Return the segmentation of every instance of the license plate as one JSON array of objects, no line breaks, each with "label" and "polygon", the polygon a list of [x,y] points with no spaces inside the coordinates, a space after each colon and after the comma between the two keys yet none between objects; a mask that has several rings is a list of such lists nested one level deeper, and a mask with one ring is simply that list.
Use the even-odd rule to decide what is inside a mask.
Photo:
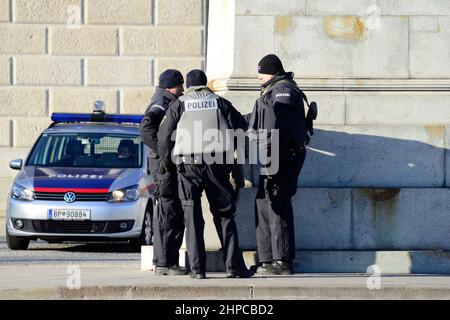
[{"label": "license plate", "polygon": [[91,216],[90,209],[49,209],[48,212],[48,219],[51,220],[90,220]]}]

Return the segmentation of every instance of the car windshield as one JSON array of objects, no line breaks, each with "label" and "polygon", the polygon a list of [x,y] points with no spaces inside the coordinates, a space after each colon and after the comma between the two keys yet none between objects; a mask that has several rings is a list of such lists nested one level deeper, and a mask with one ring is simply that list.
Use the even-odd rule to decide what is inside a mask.
[{"label": "car windshield", "polygon": [[89,167],[112,168],[137,168],[142,166],[141,160],[142,146],[139,135],[128,135],[95,133],[53,134],[46,134],[44,133],[35,145],[26,165],[49,167]]}]

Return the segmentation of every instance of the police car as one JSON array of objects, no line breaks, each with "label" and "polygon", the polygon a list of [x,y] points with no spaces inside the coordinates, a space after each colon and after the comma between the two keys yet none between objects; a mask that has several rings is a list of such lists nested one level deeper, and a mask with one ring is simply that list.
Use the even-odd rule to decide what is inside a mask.
[{"label": "police car", "polygon": [[51,118],[53,122],[38,138],[25,161],[13,160],[9,164],[12,169],[20,170],[8,195],[6,233],[8,247],[13,250],[26,250],[31,240],[41,239],[50,242],[108,240],[127,240],[133,248],[152,243],[152,214],[155,186],[154,181],[148,171],[146,149],[141,141],[138,127],[143,115],[105,114],[103,102],[96,102],[93,114],[53,113]]}]

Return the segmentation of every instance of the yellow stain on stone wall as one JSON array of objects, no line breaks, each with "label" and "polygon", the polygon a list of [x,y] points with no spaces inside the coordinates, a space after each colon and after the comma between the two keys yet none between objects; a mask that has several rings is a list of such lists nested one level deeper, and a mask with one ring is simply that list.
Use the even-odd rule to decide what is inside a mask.
[{"label": "yellow stain on stone wall", "polygon": [[426,126],[425,128],[427,132],[428,135],[433,139],[439,139],[443,137],[445,133],[445,129],[444,126]]},{"label": "yellow stain on stone wall", "polygon": [[343,40],[364,40],[365,30],[365,26],[363,20],[356,16],[328,16],[324,18],[323,24],[324,30],[328,36],[338,39]]},{"label": "yellow stain on stone wall", "polygon": [[278,34],[287,34],[293,25],[293,18],[290,16],[277,16],[276,19],[276,30]]}]

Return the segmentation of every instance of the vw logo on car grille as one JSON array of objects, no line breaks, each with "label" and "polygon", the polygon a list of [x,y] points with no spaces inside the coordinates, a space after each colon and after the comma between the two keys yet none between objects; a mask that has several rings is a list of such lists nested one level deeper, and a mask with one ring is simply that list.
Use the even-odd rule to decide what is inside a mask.
[{"label": "vw logo on car grille", "polygon": [[74,192],[68,192],[64,195],[64,199],[67,203],[71,203],[75,201],[76,200],[76,196]]}]

